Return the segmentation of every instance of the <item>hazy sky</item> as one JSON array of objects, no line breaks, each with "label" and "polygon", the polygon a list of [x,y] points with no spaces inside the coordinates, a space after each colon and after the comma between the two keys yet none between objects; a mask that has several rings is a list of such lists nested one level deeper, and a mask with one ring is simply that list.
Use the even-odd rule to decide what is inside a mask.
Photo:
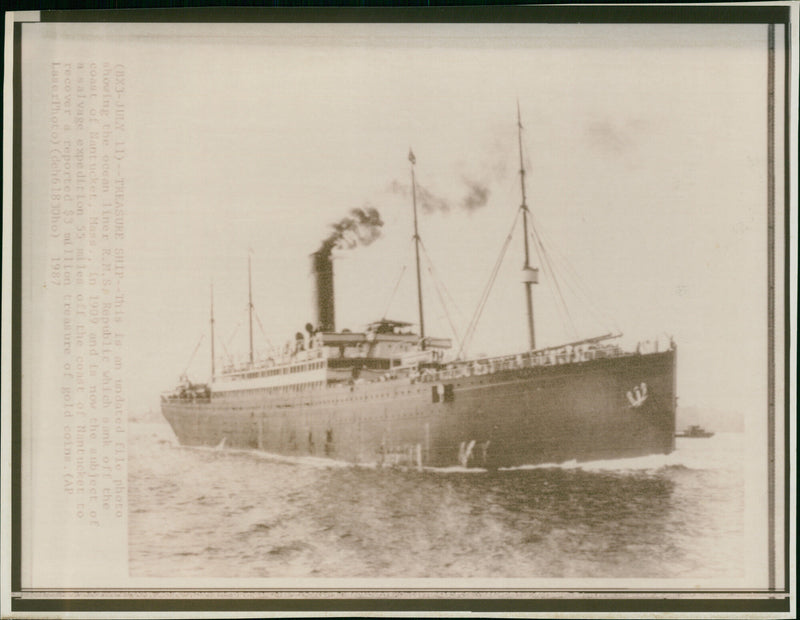
[{"label": "hazy sky", "polygon": [[[374,206],[384,219],[383,237],[369,247],[339,252],[335,261],[337,327],[356,330],[383,316],[404,266],[406,271],[386,316],[416,322],[408,150],[414,149],[418,183],[450,211],[420,212],[420,232],[438,274],[459,311],[450,311],[460,333],[469,322],[520,203],[516,114],[520,102],[529,207],[561,263],[564,257],[611,322],[590,321],[579,303],[571,311],[581,337],[620,328],[629,342],[671,334],[678,345],[678,404],[761,413],[766,404],[766,25],[430,25],[100,25],[40,26],[42,46],[54,45],[63,58],[94,54],[126,65],[128,143],[126,160],[127,232],[128,391],[132,408],[158,407],[158,393],[173,386],[208,324],[209,284],[215,282],[218,354],[246,352],[247,256],[252,249],[256,347],[283,342],[313,318],[308,258],[335,222],[355,207]],[[520,234],[511,245],[470,349],[474,354],[522,351],[526,346]],[[535,289],[537,339],[543,346],[567,339],[546,280]],[[453,337],[429,274],[425,268],[427,334]],[[189,370],[196,380],[209,374],[208,335]],[[470,193],[486,202],[472,211],[459,206]]]}]

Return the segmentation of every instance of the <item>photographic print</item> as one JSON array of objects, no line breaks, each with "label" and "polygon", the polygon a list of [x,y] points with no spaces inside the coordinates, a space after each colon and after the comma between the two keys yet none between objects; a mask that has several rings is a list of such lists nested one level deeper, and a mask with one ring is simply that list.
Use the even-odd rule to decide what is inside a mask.
[{"label": "photographic print", "polygon": [[768,593],[789,591],[786,566],[788,346],[787,29],[782,23],[499,23],[342,21],[44,21],[18,24],[18,215],[21,373],[19,386],[20,548],[19,586],[22,591],[190,591],[469,591],[535,593],[562,591]]}]

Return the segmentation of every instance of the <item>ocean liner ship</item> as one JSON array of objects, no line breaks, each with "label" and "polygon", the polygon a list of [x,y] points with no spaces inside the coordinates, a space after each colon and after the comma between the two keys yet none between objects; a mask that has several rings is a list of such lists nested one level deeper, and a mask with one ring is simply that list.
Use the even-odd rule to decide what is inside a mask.
[{"label": "ocean liner ship", "polygon": [[213,301],[211,307],[212,377],[208,384],[191,383],[184,375],[177,388],[161,395],[162,412],[182,445],[255,449],[282,455],[315,456],[357,463],[418,467],[503,467],[629,457],[671,452],[674,448],[676,397],[676,347],[672,341],[662,349],[624,351],[611,334],[546,348],[536,348],[533,317],[532,286],[538,283],[538,269],[531,265],[528,232],[530,213],[526,200],[521,128],[518,116],[522,224],[525,232],[523,273],[529,341],[526,351],[503,356],[468,359],[453,354],[451,339],[425,336],[421,285],[414,155],[410,153],[420,332],[416,333],[411,323],[382,319],[367,326],[364,331],[335,330],[334,277],[330,243],[311,255],[317,321],[287,345],[258,360],[252,353],[252,298],[250,294],[250,354],[247,362],[215,371]]}]

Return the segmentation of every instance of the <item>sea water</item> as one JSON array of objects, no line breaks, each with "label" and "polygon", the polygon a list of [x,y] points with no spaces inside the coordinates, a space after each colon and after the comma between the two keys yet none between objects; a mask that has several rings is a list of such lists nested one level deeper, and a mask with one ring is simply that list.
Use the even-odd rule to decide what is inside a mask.
[{"label": "sea water", "polygon": [[592,578],[732,578],[742,576],[743,503],[742,434],[722,432],[709,439],[678,438],[673,454],[595,462],[523,467],[497,471],[453,469],[423,471],[353,466],[315,458],[283,458],[254,451],[180,447],[166,422],[154,415],[130,422],[129,499],[129,569],[132,577],[199,577],[282,578],[291,577]]}]

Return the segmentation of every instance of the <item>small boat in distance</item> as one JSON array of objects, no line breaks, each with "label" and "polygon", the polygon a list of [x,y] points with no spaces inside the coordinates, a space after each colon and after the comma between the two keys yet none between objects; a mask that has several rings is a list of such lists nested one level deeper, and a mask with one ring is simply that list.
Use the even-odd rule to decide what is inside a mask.
[{"label": "small boat in distance", "polygon": [[706,438],[713,437],[714,433],[704,429],[699,425],[691,425],[684,430],[679,432],[674,436],[681,438]]}]

